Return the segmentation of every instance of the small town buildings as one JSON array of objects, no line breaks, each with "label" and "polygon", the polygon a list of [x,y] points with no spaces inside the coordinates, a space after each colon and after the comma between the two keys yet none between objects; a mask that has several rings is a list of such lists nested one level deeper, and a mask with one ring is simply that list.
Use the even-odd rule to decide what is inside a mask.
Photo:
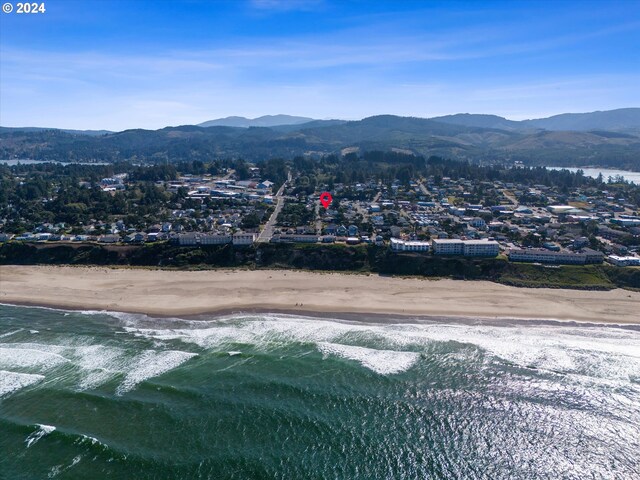
[{"label": "small town buildings", "polygon": [[474,217],[467,223],[471,226],[475,228],[479,228],[482,229],[486,227],[486,223],[485,220],[479,217]]},{"label": "small town buildings", "polygon": [[[147,235],[143,232],[135,232],[129,234],[125,236],[124,241],[127,243],[142,243],[146,241],[147,237]],[[80,239],[77,241],[85,241],[78,238],[82,236],[76,236],[76,239]]]},{"label": "small town buildings", "polygon": [[550,212],[557,215],[568,214],[585,214],[582,210],[569,205],[551,205],[546,208]]},{"label": "small town buildings", "polygon": [[107,235],[103,235],[98,238],[98,242],[101,243],[116,243],[120,241],[120,236],[116,234],[109,234]]},{"label": "small town buildings", "polygon": [[256,188],[260,190],[269,190],[272,188],[273,184],[274,183],[268,180],[266,180],[261,182],[256,185]]},{"label": "small town buildings", "polygon": [[617,218],[610,219],[610,223],[618,225],[622,227],[627,227],[627,228],[631,227],[640,226],[640,217],[636,217],[621,215]]}]

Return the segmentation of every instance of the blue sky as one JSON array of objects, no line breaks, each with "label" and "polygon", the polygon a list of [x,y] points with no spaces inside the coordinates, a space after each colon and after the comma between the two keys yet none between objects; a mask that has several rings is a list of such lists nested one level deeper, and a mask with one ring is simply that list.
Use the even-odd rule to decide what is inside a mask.
[{"label": "blue sky", "polygon": [[94,129],[159,128],[169,125],[193,124],[228,115],[255,116],[280,113],[313,117],[355,119],[383,113],[427,117],[461,112],[498,114],[512,119],[536,118],[566,112],[578,112],[640,106],[640,1],[447,2],[290,0],[209,1],[201,0],[47,0],[45,14],[0,14],[0,125]]}]

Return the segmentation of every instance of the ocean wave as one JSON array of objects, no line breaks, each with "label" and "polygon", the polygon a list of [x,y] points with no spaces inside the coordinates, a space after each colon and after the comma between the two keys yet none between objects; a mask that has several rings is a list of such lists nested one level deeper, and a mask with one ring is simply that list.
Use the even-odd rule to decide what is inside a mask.
[{"label": "ocean wave", "polygon": [[365,325],[356,325],[317,319],[286,318],[280,318],[273,316],[262,316],[248,317],[243,316],[233,320],[229,318],[219,322],[209,322],[188,328],[177,328],[165,329],[128,327],[127,331],[139,336],[161,340],[178,340],[197,345],[203,348],[211,348],[233,343],[250,344],[260,347],[267,347],[276,344],[284,344],[293,342],[308,343],[316,343],[320,341],[330,342],[339,339],[342,335],[358,333],[365,334],[375,331],[376,327]]},{"label": "ocean wave", "polygon": [[0,368],[36,368],[44,370],[50,369],[63,363],[68,362],[68,359],[59,354],[30,348],[11,347],[7,348],[5,343],[0,348]]},{"label": "ocean wave", "polygon": [[24,330],[23,328],[19,328],[19,329],[1,334],[0,333],[0,338],[4,338],[15,334],[20,332]]},{"label": "ocean wave", "polygon": [[[480,325],[441,322],[383,323],[379,320],[368,324],[366,315],[359,321],[275,313],[271,314],[232,314],[195,320],[175,318],[156,318],[141,314],[91,310],[83,313],[90,315],[108,315],[119,320],[124,333],[151,340],[153,349],[160,353],[171,344],[176,351],[176,341],[192,344],[205,350],[224,351],[237,351],[240,345],[250,345],[252,349],[270,351],[295,343],[315,345],[324,343],[389,351],[403,351],[428,352],[432,349],[445,347],[456,351],[463,350],[471,355],[479,349],[486,360],[503,361],[522,367],[579,375],[590,378],[631,382],[640,379],[640,331],[604,326],[589,326],[534,324]],[[94,388],[120,374],[128,375],[138,367],[134,352],[128,352],[130,341],[122,340],[123,349],[88,346],[84,354],[78,346],[77,339],[72,342],[74,350],[63,350],[69,346],[33,348],[61,355],[84,370],[84,379],[78,383],[80,389]],[[6,368],[54,365],[56,356],[37,353],[31,358],[7,360],[0,354],[0,365]],[[119,391],[125,391],[135,382],[132,376],[119,387]],[[466,361],[452,354],[448,361]],[[0,343],[0,348],[19,348]]]},{"label": "ocean wave", "polygon": [[24,343],[0,344],[0,368],[9,370],[16,369],[28,369],[25,374],[0,371],[0,394],[10,392],[43,378],[45,374],[50,375],[52,381],[62,381],[76,390],[82,391],[96,388],[120,376],[124,376],[124,380],[117,388],[117,393],[121,394],[132,389],[142,381],[169,371],[197,354],[172,350],[148,350],[141,353],[125,343],[122,347],[112,345],[86,344],[77,341],[75,346],[72,341],[67,345]]},{"label": "ocean wave", "polygon": [[117,347],[101,345],[89,345],[76,348],[72,355],[74,360],[74,364],[80,367],[80,379],[77,384],[78,390],[86,390],[96,388],[112,379],[119,374],[124,373],[127,369],[130,362],[130,355],[125,349]]},{"label": "ocean wave", "polygon": [[165,351],[159,352],[151,350],[147,350],[138,356],[131,368],[126,374],[125,378],[116,390],[116,394],[121,395],[133,389],[140,383],[150,378],[155,377],[174,369],[198,354],[180,351]]},{"label": "ocean wave", "polygon": [[413,366],[420,359],[420,354],[415,352],[408,352],[389,350],[379,350],[368,348],[355,346],[326,343],[319,343],[318,348],[324,356],[334,355],[343,358],[357,361],[363,366],[379,374],[396,374],[407,370]]},{"label": "ocean wave", "polygon": [[44,379],[44,375],[13,372],[0,370],[0,399],[4,396],[38,382]]},{"label": "ocean wave", "polygon": [[638,332],[608,327],[571,327],[540,325],[497,326],[435,323],[370,324],[274,314],[228,317],[219,322],[208,321],[190,328],[150,328],[128,327],[127,331],[137,336],[166,341],[177,340],[194,344],[206,349],[215,349],[231,344],[248,344],[260,349],[271,349],[291,342],[304,343],[327,343],[387,350],[403,349],[422,350],[434,345],[451,343],[479,348],[491,356],[521,366],[568,373],[577,373],[598,378],[613,378],[627,382],[640,376],[640,336]]},{"label": "ocean wave", "polygon": [[45,425],[41,424],[37,424],[37,429],[28,436],[25,440],[26,448],[30,448],[34,444],[38,442],[41,438],[51,433],[56,430],[56,426]]},{"label": "ocean wave", "polygon": [[78,464],[82,459],[82,455],[76,455],[72,460],[70,464],[68,465],[61,464],[53,466],[49,471],[48,478],[54,478]]},{"label": "ocean wave", "polygon": [[108,445],[102,442],[95,437],[83,434],[78,434],[81,436],[74,442],[80,445],[87,444],[93,446],[97,446],[105,450],[110,448]]},{"label": "ocean wave", "polygon": [[409,326],[401,335],[394,335],[393,340],[399,345],[413,345],[430,342],[448,342],[453,341],[478,347],[493,356],[523,367],[533,367],[554,372],[579,373],[591,377],[629,381],[634,375],[640,374],[640,336],[636,332],[613,329],[605,327],[583,328],[566,328],[550,326],[497,327],[454,325]]}]

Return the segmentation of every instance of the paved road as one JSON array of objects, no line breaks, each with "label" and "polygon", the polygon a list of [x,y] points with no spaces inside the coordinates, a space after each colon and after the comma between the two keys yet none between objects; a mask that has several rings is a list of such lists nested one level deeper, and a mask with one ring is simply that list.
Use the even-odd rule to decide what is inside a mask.
[{"label": "paved road", "polygon": [[505,197],[514,205],[517,206],[518,204],[518,202],[515,196],[511,193],[507,193],[507,189],[503,189],[502,192]]},{"label": "paved road", "polygon": [[267,243],[271,240],[277,220],[277,218],[284,204],[284,198],[283,193],[286,185],[291,179],[291,174],[289,171],[288,179],[289,180],[285,181],[278,191],[275,196],[276,200],[276,205],[274,211],[268,221],[264,228],[260,233],[256,241],[262,243]]},{"label": "paved road", "polygon": [[[320,205],[319,201],[317,201],[315,207],[315,230],[317,235],[321,235],[322,233],[322,221],[320,215],[321,215],[320,210]],[[323,208],[323,210],[327,210],[324,207]]]}]

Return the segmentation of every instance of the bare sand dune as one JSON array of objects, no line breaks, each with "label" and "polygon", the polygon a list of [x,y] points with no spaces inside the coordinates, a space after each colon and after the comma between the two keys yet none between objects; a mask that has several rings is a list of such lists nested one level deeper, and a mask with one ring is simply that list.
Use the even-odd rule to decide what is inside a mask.
[{"label": "bare sand dune", "polygon": [[160,315],[189,315],[234,310],[251,310],[304,311],[324,313],[369,313],[460,317],[556,319],[595,322],[640,323],[640,293],[622,290],[604,291],[517,288],[484,281],[467,281],[394,278],[369,275],[315,273],[298,271],[266,270],[252,271],[236,270],[182,271],[85,267],[30,266],[1,266],[0,271],[0,303],[38,305],[74,309],[100,309]]}]

